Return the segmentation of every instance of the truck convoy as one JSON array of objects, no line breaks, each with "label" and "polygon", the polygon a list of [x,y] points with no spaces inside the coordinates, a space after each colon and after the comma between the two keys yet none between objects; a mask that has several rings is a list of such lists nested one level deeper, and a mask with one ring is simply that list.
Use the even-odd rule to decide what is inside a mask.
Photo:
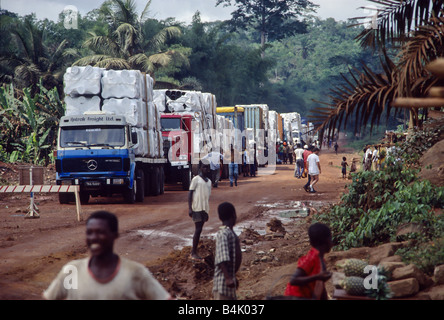
[{"label": "truck convoy", "polygon": [[[122,194],[128,203],[143,201],[146,195],[157,195],[164,192],[164,166],[167,161],[163,153],[160,125],[160,113],[153,101],[153,78],[136,70],[106,70],[88,66],[68,68],[64,76],[66,112],[59,122],[56,167],[56,183],[60,185],[71,184],[80,186],[80,198],[82,203],[87,203],[90,197],[109,196],[117,193]],[[70,202],[70,194],[59,193],[60,204]]]},{"label": "truck convoy", "polygon": [[[268,156],[275,157],[275,148],[270,148],[270,143],[290,141],[294,144],[308,137],[306,128],[313,128],[311,123],[303,125],[299,114],[295,112],[279,114],[264,104],[238,105],[231,107],[217,107],[216,97],[210,93],[182,90],[154,90],[154,81],[150,76],[136,70],[105,70],[100,67],[68,67],[64,76],[64,86],[66,111],[59,124],[56,158],[56,184],[61,185],[79,185],[81,203],[87,203],[91,197],[121,194],[128,203],[142,202],[145,196],[163,194],[165,183],[181,183],[183,190],[188,190],[193,176],[198,174],[198,162],[211,151],[225,152],[232,147],[254,153],[260,167],[270,162]],[[74,200],[72,194],[59,193],[60,204]],[[222,177],[227,177],[227,161],[231,158],[225,154]]]}]

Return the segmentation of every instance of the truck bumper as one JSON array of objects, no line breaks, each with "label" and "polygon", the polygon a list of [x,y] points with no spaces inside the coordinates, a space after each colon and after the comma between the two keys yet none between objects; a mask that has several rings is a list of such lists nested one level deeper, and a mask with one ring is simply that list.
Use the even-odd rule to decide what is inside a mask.
[{"label": "truck bumper", "polygon": [[80,192],[86,192],[92,195],[107,195],[115,193],[120,193],[128,189],[130,185],[130,177],[93,177],[89,178],[81,177],[75,177],[73,178],[60,178],[55,181],[57,185],[80,185]]}]

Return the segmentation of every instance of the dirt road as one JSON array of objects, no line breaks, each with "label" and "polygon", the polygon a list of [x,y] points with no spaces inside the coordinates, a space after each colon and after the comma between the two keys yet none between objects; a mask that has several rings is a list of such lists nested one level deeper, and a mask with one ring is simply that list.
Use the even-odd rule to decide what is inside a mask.
[{"label": "dirt road", "polygon": [[[29,203],[29,194],[1,194],[0,199],[0,299],[41,299],[41,294],[63,265],[70,260],[85,257],[88,253],[85,246],[85,221],[78,222],[74,204],[60,205],[56,194],[36,194],[35,198],[40,211],[40,219],[24,219]],[[351,165],[352,154],[339,151],[338,155],[327,149],[320,152],[322,171],[315,195],[307,193],[302,189],[305,179],[300,180],[293,177],[293,165],[277,165],[275,170],[268,168],[260,168],[258,177],[240,177],[238,187],[230,187],[228,181],[224,180],[212,192],[210,204],[210,221],[204,226],[203,237],[210,238],[216,232],[220,222],[217,217],[217,205],[224,201],[230,201],[236,206],[239,228],[251,226],[260,233],[265,233],[266,225],[270,218],[264,214],[265,209],[280,206],[303,206],[318,208],[322,205],[335,202],[339,199],[348,181],[342,179],[340,165],[344,154]],[[84,219],[95,210],[104,209],[115,213],[119,218],[120,238],[116,241],[115,249],[118,254],[153,267],[158,272],[160,260],[176,249],[178,250],[190,245],[194,226],[187,213],[187,192],[181,191],[181,186],[166,186],[165,194],[155,197],[146,197],[144,202],[132,205],[125,204],[121,198],[92,198],[89,204],[81,207]],[[246,286],[253,286],[248,277],[257,277],[246,265],[242,277]],[[274,265],[289,263],[298,257],[290,255],[288,259],[275,259]],[[307,238],[300,238],[300,254],[307,248]],[[205,292],[195,298],[206,298],[209,292]],[[271,243],[272,247],[281,246],[276,242]],[[167,281],[162,273],[162,279],[167,287]],[[269,269],[271,265],[264,265],[263,270]],[[253,298],[247,294],[248,289],[243,297]],[[243,253],[248,256],[249,249]],[[259,244],[253,250],[259,250]]]}]

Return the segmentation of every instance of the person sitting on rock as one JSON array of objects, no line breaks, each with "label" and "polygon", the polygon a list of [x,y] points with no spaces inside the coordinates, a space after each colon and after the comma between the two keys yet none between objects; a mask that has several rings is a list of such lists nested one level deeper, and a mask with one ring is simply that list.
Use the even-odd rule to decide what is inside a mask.
[{"label": "person sitting on rock", "polygon": [[324,254],[329,252],[333,246],[332,241],[331,229],[327,225],[320,223],[315,223],[309,227],[308,233],[310,241],[312,247],[307,254],[298,260],[297,269],[287,285],[284,295],[297,297],[303,299],[321,299],[326,300],[327,298],[324,282],[331,278],[332,273],[327,271],[326,268],[324,258]]}]

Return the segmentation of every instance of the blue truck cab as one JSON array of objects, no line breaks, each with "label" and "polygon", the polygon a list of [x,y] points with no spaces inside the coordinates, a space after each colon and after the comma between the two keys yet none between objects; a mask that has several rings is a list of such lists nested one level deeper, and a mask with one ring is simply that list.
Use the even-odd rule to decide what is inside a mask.
[{"label": "blue truck cab", "polygon": [[[57,156],[56,163],[56,184],[61,185],[80,185],[80,199],[82,203],[87,203],[90,196],[110,196],[116,193],[123,194],[126,201],[132,203],[137,201],[136,170],[136,162],[135,147],[137,143],[137,135],[132,134],[131,126],[127,124],[124,116],[97,113],[96,114],[71,115],[62,117],[59,124]],[[66,203],[70,201],[70,194],[60,193],[59,199],[60,203]],[[138,198],[143,200],[143,194]]]}]

